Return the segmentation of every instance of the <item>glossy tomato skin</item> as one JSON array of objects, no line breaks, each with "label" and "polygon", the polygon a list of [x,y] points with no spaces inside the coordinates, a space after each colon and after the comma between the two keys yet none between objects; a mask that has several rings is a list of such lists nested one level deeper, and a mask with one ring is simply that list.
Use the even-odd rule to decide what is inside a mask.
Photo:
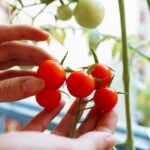
[{"label": "glossy tomato skin", "polygon": [[58,19],[62,20],[66,21],[64,20],[69,20],[72,16],[72,11],[68,5],[62,5],[58,7],[57,11],[57,15]]},{"label": "glossy tomato skin", "polygon": [[45,88],[49,89],[50,90],[56,90],[63,84],[66,79],[66,74],[64,69],[63,68],[57,61],[53,60],[48,60],[44,62],[39,66],[39,67],[37,71],[37,77],[42,78],[45,82]]},{"label": "glossy tomato skin", "polygon": [[96,81],[95,79],[95,88],[99,88],[108,84],[110,83],[108,82],[110,82],[112,77],[112,73],[110,69],[105,65],[103,64],[97,63],[90,66],[91,67],[96,66],[96,67],[91,73],[91,75],[95,78],[100,79],[98,80],[103,80],[101,81]]},{"label": "glossy tomato skin", "polygon": [[114,108],[118,101],[118,97],[117,93],[113,88],[109,87],[102,87],[97,90],[96,91],[94,94],[94,97],[93,98],[96,105],[101,111],[108,112],[112,110]]},{"label": "glossy tomato skin", "polygon": [[104,15],[104,8],[101,2],[99,1],[101,0],[79,0],[79,3],[78,1],[76,8],[75,6],[74,14],[75,18],[79,25],[80,25],[87,28],[95,28],[103,21]]},{"label": "glossy tomato skin", "polygon": [[61,92],[58,90],[52,90],[45,89],[41,90],[37,95],[36,93],[36,100],[39,105],[49,110],[52,110],[60,103],[61,99]]},{"label": "glossy tomato skin", "polygon": [[85,72],[81,71],[76,71],[72,73],[71,73],[67,80],[67,86],[68,90],[72,96],[79,98],[83,98],[88,96],[93,92],[95,84],[94,79],[93,77]]}]

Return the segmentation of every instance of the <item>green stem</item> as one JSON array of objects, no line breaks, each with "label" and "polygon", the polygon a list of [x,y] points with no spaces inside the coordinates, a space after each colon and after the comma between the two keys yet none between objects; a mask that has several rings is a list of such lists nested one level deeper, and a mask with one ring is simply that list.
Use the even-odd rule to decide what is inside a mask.
[{"label": "green stem", "polygon": [[130,83],[130,79],[128,63],[128,52],[127,39],[126,26],[125,15],[124,0],[118,0],[120,13],[121,30],[122,34],[122,55],[123,71],[123,78],[124,92],[128,94],[123,95],[125,96],[125,100],[126,116],[126,123],[127,133],[127,137],[126,142],[129,149],[130,150],[135,150],[134,145],[132,130],[131,122],[131,118],[130,101],[130,87],[129,89]]},{"label": "green stem", "polygon": [[47,6],[46,4],[36,15],[32,18],[32,26],[35,20],[44,10]]},{"label": "green stem", "polygon": [[150,11],[150,0],[147,0],[147,4]]},{"label": "green stem", "polygon": [[76,134],[77,126],[79,119],[80,111],[82,102],[82,98],[80,98],[78,102],[78,104],[76,112],[74,121],[73,126],[72,133],[71,131],[71,136],[69,137],[73,138],[76,138]]}]

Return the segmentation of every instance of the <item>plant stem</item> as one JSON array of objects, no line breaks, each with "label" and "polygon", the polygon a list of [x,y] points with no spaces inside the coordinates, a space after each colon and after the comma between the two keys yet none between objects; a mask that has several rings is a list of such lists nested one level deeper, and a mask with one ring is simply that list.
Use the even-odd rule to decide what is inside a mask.
[{"label": "plant stem", "polygon": [[147,0],[147,4],[150,11],[150,0]]},{"label": "plant stem", "polygon": [[131,118],[130,101],[130,79],[128,63],[128,52],[127,39],[126,26],[125,15],[124,0],[118,0],[120,13],[121,30],[122,34],[122,55],[123,71],[123,78],[124,92],[128,94],[123,95],[125,96],[125,100],[126,116],[126,121],[127,135],[126,142],[129,149],[130,150],[135,150],[134,145],[132,130],[131,122]]},{"label": "plant stem", "polygon": [[73,127],[70,137],[72,138],[76,138],[76,132],[77,126],[79,119],[80,111],[82,102],[82,98],[81,97],[78,101],[78,104],[76,112],[74,121],[73,126]]}]

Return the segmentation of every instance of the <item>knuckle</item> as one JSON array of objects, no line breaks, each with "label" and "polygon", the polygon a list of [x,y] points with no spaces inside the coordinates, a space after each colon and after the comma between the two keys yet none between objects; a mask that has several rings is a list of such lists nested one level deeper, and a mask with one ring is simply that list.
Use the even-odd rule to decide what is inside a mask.
[{"label": "knuckle", "polygon": [[12,81],[7,82],[7,81],[3,84],[4,83],[0,84],[0,96],[4,99],[10,99],[12,95],[12,90],[10,89],[15,89],[15,86],[13,86]]}]

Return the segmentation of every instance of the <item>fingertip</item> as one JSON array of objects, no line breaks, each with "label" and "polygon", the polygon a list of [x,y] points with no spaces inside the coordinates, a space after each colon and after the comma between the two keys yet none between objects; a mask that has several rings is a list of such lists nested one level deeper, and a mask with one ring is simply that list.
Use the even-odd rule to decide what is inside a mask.
[{"label": "fingertip", "polygon": [[106,144],[107,142],[106,147],[106,149],[110,149],[114,146],[116,145],[117,141],[116,137],[115,137],[112,135],[106,138]]}]

